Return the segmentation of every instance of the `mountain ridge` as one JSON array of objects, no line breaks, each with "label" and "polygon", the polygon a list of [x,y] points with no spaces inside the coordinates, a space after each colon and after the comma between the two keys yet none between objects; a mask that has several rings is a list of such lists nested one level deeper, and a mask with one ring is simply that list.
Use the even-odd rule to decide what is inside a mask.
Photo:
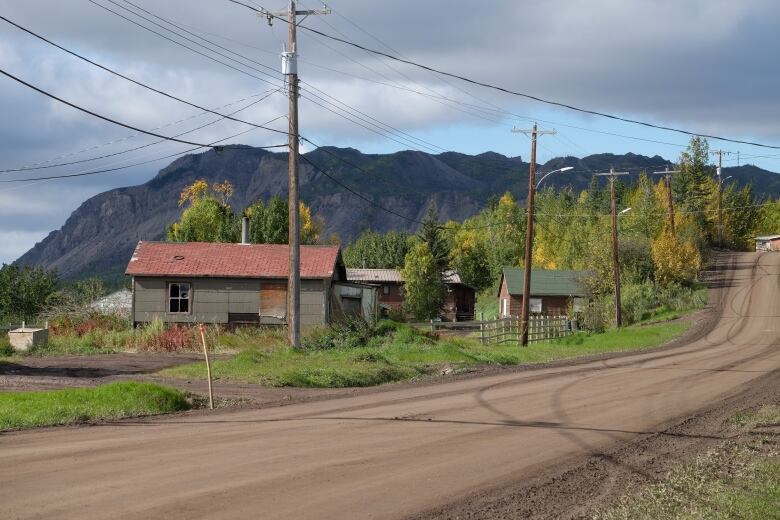
[{"label": "mountain ridge", "polygon": [[[345,243],[367,229],[383,232],[389,230],[414,231],[430,202],[435,200],[443,220],[462,220],[476,214],[491,197],[509,191],[520,201],[524,200],[527,189],[529,165],[520,157],[507,157],[495,152],[472,155],[450,152],[434,155],[416,151],[401,151],[388,154],[365,154],[352,148],[323,147],[306,153],[305,157],[340,182],[373,201],[374,205],[347,191],[304,161],[300,163],[300,181],[302,198],[325,223],[324,239],[336,232]],[[179,194],[184,186],[202,178],[210,183],[228,180],[236,187],[231,203],[238,212],[256,200],[287,194],[287,154],[241,146],[219,151],[212,150],[177,158],[144,184],[113,189],[89,198],[74,211],[59,230],[53,231],[16,261],[20,264],[37,264],[58,269],[64,278],[75,278],[91,275],[121,275],[138,240],[158,240],[164,237],[165,227],[180,217]],[[630,153],[625,155],[597,154],[581,158],[560,156],[538,167],[546,171],[573,165],[575,170],[549,177],[544,186],[570,185],[576,189],[585,189],[593,173],[611,168],[654,171],[672,163],[659,156],[649,157]],[[780,196],[780,175],[748,165],[724,169],[739,183],[752,182],[758,192],[774,197]],[[406,218],[383,211],[375,206],[380,206]]]}]

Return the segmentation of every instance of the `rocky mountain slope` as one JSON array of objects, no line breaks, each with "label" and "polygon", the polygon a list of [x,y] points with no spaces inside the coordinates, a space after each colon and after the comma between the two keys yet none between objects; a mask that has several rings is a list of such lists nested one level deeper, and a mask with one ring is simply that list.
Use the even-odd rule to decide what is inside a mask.
[{"label": "rocky mountain slope", "polygon": [[[259,198],[267,199],[275,195],[286,195],[287,154],[245,147],[185,156],[176,160],[145,184],[111,190],[88,199],[71,215],[62,228],[51,233],[18,260],[21,264],[38,264],[57,268],[64,277],[121,275],[137,240],[157,240],[163,238],[166,226],[178,218],[181,211],[177,204],[181,189],[200,177],[210,182],[230,180],[236,188],[232,203],[237,212]],[[528,165],[518,157],[513,158],[494,153],[473,156],[451,152],[435,155],[412,151],[381,155],[364,154],[354,149],[325,148],[310,152],[305,156],[340,182],[386,208],[414,220],[421,219],[430,201],[436,201],[443,219],[463,220],[479,211],[489,197],[509,191],[522,201],[527,187]],[[325,223],[325,238],[336,232],[345,242],[367,229],[385,231],[390,229],[412,231],[417,227],[413,222],[376,208],[317,171],[305,161],[301,161],[301,197]],[[546,183],[558,185],[570,184],[579,189],[586,187],[593,171],[603,171],[611,167],[618,169],[660,169],[669,162],[657,156],[599,154],[580,159],[571,157],[555,159],[540,167],[542,172],[570,165],[576,167],[573,171],[551,177]],[[750,181],[763,192],[775,196],[780,193],[780,176],[751,166],[728,170],[739,181]]]}]

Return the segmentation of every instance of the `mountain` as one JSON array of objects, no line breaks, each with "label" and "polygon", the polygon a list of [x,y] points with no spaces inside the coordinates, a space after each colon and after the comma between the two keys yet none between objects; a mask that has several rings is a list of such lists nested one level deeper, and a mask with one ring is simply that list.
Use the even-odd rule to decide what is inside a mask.
[{"label": "mountain", "polygon": [[[345,243],[367,229],[379,231],[396,230],[415,231],[416,224],[397,215],[420,221],[430,201],[435,201],[444,220],[462,220],[478,212],[490,197],[509,191],[520,200],[525,200],[529,165],[519,157],[508,157],[490,152],[474,156],[453,152],[434,155],[413,151],[405,151],[389,154],[364,154],[354,149],[327,147],[308,152],[305,157],[339,182],[341,186],[302,160],[300,179],[302,198],[325,223],[324,238],[336,232]],[[87,276],[120,277],[138,240],[158,240],[164,237],[166,226],[179,218],[178,198],[182,188],[199,178],[211,182],[229,180],[236,188],[231,203],[239,211],[257,199],[267,199],[275,195],[287,195],[287,155],[249,147],[239,147],[184,156],[174,161],[145,184],[111,190],[90,198],[72,213],[61,229],[52,232],[17,261],[21,264],[38,264],[57,269],[66,279]],[[671,163],[658,156],[597,154],[580,159],[572,157],[556,158],[539,167],[540,173],[571,165],[575,170],[551,176],[544,185],[572,185],[576,190],[588,186],[592,172],[609,170],[658,170]],[[723,175],[734,175],[736,182],[751,182],[763,193],[776,197],[780,194],[780,176],[753,166],[726,168]],[[342,186],[347,187],[394,213],[383,211]]]}]

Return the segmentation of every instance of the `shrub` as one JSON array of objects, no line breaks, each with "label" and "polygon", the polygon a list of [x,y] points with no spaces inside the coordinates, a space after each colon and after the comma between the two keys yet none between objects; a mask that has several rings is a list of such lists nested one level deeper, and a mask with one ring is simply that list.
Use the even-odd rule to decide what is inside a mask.
[{"label": "shrub", "polygon": [[301,341],[303,350],[327,350],[341,348],[358,348],[366,346],[373,337],[376,336],[376,329],[363,319],[355,318],[349,318],[345,320],[337,322],[327,327],[316,329]]},{"label": "shrub", "polygon": [[2,337],[0,340],[0,357],[8,357],[14,354],[14,349],[11,347],[10,342],[7,337]]}]

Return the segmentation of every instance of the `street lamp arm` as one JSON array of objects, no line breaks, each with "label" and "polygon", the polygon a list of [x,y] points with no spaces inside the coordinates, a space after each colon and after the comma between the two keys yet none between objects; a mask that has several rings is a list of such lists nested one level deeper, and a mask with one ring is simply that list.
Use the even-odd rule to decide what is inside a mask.
[{"label": "street lamp arm", "polygon": [[534,190],[538,190],[540,186],[545,179],[551,175],[555,173],[572,170],[574,168],[570,166],[551,171],[544,175],[538,182]]}]

